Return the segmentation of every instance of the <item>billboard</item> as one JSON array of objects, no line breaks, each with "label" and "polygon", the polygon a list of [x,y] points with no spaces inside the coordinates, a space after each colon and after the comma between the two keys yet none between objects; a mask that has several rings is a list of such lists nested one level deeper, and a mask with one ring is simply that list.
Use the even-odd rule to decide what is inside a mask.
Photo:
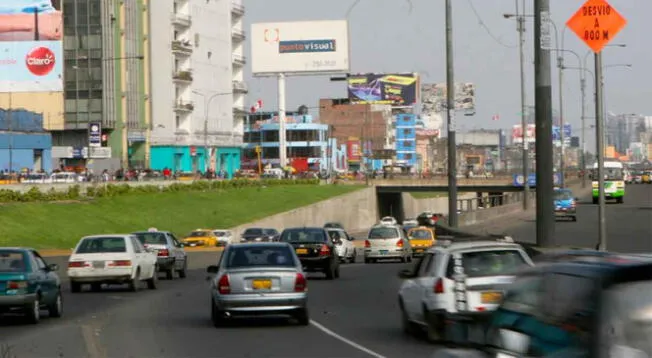
[{"label": "billboard", "polygon": [[362,155],[360,140],[356,138],[349,138],[346,143],[347,155],[348,162],[360,162]]},{"label": "billboard", "polygon": [[[560,126],[556,125],[552,125],[553,137],[553,142],[556,146],[560,146],[561,144],[561,135]],[[571,124],[564,124],[564,138],[565,146],[569,146],[571,142],[572,132]]]},{"label": "billboard", "polygon": [[[421,115],[425,117],[435,115],[439,113],[445,113],[447,98],[447,87],[445,83],[434,83],[430,84],[422,84],[420,89],[421,101]],[[455,83],[455,110],[464,111],[468,113],[475,113],[475,84],[466,82]]]},{"label": "billboard", "polygon": [[[523,133],[521,125],[514,125],[512,129],[512,144],[523,144]],[[535,124],[527,124],[526,143],[535,143],[535,136],[536,128]]]},{"label": "billboard", "polygon": [[343,20],[327,21],[286,22],[270,23],[257,23],[251,25],[251,53],[252,75],[257,76],[268,76],[281,73],[290,74],[305,74],[346,73],[350,72],[349,51],[349,39],[348,22]]},{"label": "billboard", "polygon": [[411,106],[418,102],[419,94],[419,76],[415,73],[401,73],[397,74],[361,74],[351,75],[347,78],[348,98],[350,103],[359,104],[389,104],[395,106]]}]

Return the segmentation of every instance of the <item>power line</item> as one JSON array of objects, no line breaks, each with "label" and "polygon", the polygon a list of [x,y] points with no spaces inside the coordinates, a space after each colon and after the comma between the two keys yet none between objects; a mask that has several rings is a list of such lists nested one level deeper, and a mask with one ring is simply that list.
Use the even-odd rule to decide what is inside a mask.
[{"label": "power line", "polygon": [[467,0],[467,1],[478,21],[480,26],[485,30],[485,31],[495,42],[504,47],[513,49],[517,47],[516,45],[512,45],[504,43],[501,39],[494,35],[487,25],[485,23],[481,17],[479,13],[473,4],[471,0]]}]

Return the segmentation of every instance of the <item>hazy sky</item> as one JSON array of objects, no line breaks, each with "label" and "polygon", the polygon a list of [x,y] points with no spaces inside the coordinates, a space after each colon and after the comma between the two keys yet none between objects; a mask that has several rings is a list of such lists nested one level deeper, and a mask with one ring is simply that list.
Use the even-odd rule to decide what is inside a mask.
[{"label": "hazy sky", "polygon": [[[368,72],[419,72],[423,82],[445,82],[444,0],[331,0],[327,1],[305,0],[245,0],[245,27],[248,32],[251,23],[264,22],[344,19],[348,16],[351,42],[351,69],[353,73]],[[476,84],[476,115],[472,117],[459,117],[459,130],[478,128],[508,128],[520,122],[520,87],[516,24],[514,19],[505,19],[502,14],[515,12],[515,0],[454,0],[455,81],[472,82]],[[605,71],[605,91],[608,110],[617,113],[638,113],[652,115],[652,48],[649,36],[652,32],[649,17],[652,13],[652,2],[648,0],[611,0],[610,4],[628,19],[628,24],[611,43],[627,44],[626,48],[614,47],[603,50],[603,64],[631,64],[632,68],[612,67]],[[287,79],[287,110],[295,110],[301,103],[314,108],[319,98],[346,97],[345,82],[330,82],[328,77],[315,77],[296,77]],[[575,136],[580,127],[581,97],[579,87],[579,71],[567,70],[564,75],[564,110],[566,121],[572,123]],[[250,88],[248,101],[263,100],[265,110],[273,111],[278,109],[276,79],[252,78],[249,65],[245,74]],[[553,20],[561,32],[568,18],[583,4],[584,0],[551,0],[551,12]],[[534,103],[533,64],[533,19],[528,19],[526,37],[526,82],[528,103]],[[569,29],[564,34],[564,48],[572,50],[583,57],[589,48]],[[553,53],[553,104],[558,109],[558,81],[555,56]],[[593,84],[589,78],[587,90],[587,116],[593,117]],[[579,66],[578,61],[572,53],[565,53],[565,64],[570,67]],[[588,149],[594,149],[593,133],[587,132]],[[526,0],[526,14],[532,14],[533,0]],[[593,70],[593,56],[589,56],[588,67]],[[495,113],[501,117],[498,121],[490,120]],[[249,44],[245,54],[250,58]]]}]

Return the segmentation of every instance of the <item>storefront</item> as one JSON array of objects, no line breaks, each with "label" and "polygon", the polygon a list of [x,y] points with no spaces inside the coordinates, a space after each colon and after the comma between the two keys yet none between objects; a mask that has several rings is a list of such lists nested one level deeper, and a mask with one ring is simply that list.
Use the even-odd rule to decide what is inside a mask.
[{"label": "storefront", "polygon": [[200,146],[151,146],[151,161],[150,166],[152,170],[161,170],[168,168],[174,172],[205,172],[207,164],[209,168],[213,168],[218,172],[223,169],[230,179],[240,167],[240,148],[230,147],[208,148],[211,155],[209,159],[209,163],[206,163],[206,152],[204,147]]},{"label": "storefront", "polygon": [[0,135],[0,168],[2,171],[9,170],[16,172],[24,170],[43,171],[50,172],[52,169],[52,156],[51,152],[52,144],[51,135],[48,133],[31,133],[9,132],[2,132]]}]

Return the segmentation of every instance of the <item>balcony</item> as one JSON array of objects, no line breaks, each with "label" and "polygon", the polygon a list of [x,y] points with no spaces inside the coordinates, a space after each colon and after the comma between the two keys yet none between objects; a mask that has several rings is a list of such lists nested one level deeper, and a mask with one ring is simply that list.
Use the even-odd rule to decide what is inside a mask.
[{"label": "balcony", "polygon": [[175,40],[171,42],[171,48],[173,53],[186,56],[190,56],[192,54],[193,50],[192,43],[191,45],[190,41],[184,40]]},{"label": "balcony", "polygon": [[181,101],[176,101],[174,104],[174,111],[178,113],[189,113],[193,111],[194,109],[194,105],[193,103],[188,101],[180,100]]},{"label": "balcony", "polygon": [[233,40],[242,42],[243,41],[246,39],[246,36],[244,31],[240,29],[233,28],[232,31],[232,38]]},{"label": "balcony", "polygon": [[249,92],[248,91],[246,83],[242,81],[234,81],[236,80],[232,81],[232,88],[234,93],[241,93],[245,94]]},{"label": "balcony", "polygon": [[233,54],[232,57],[232,63],[235,65],[240,66],[244,66],[246,63],[246,57],[242,55],[238,54]]},{"label": "balcony", "polygon": [[177,71],[173,73],[172,78],[173,76],[173,81],[177,83],[191,83],[193,80],[192,72],[187,70],[183,70],[185,71]]},{"label": "balcony", "polygon": [[191,17],[190,15],[178,12],[175,12],[171,14],[171,20],[173,24],[174,25],[181,28],[188,28],[192,25]]},{"label": "balcony", "polygon": [[231,11],[232,17],[237,18],[243,17],[245,13],[245,9],[244,6],[240,3],[234,1],[232,2]]}]

